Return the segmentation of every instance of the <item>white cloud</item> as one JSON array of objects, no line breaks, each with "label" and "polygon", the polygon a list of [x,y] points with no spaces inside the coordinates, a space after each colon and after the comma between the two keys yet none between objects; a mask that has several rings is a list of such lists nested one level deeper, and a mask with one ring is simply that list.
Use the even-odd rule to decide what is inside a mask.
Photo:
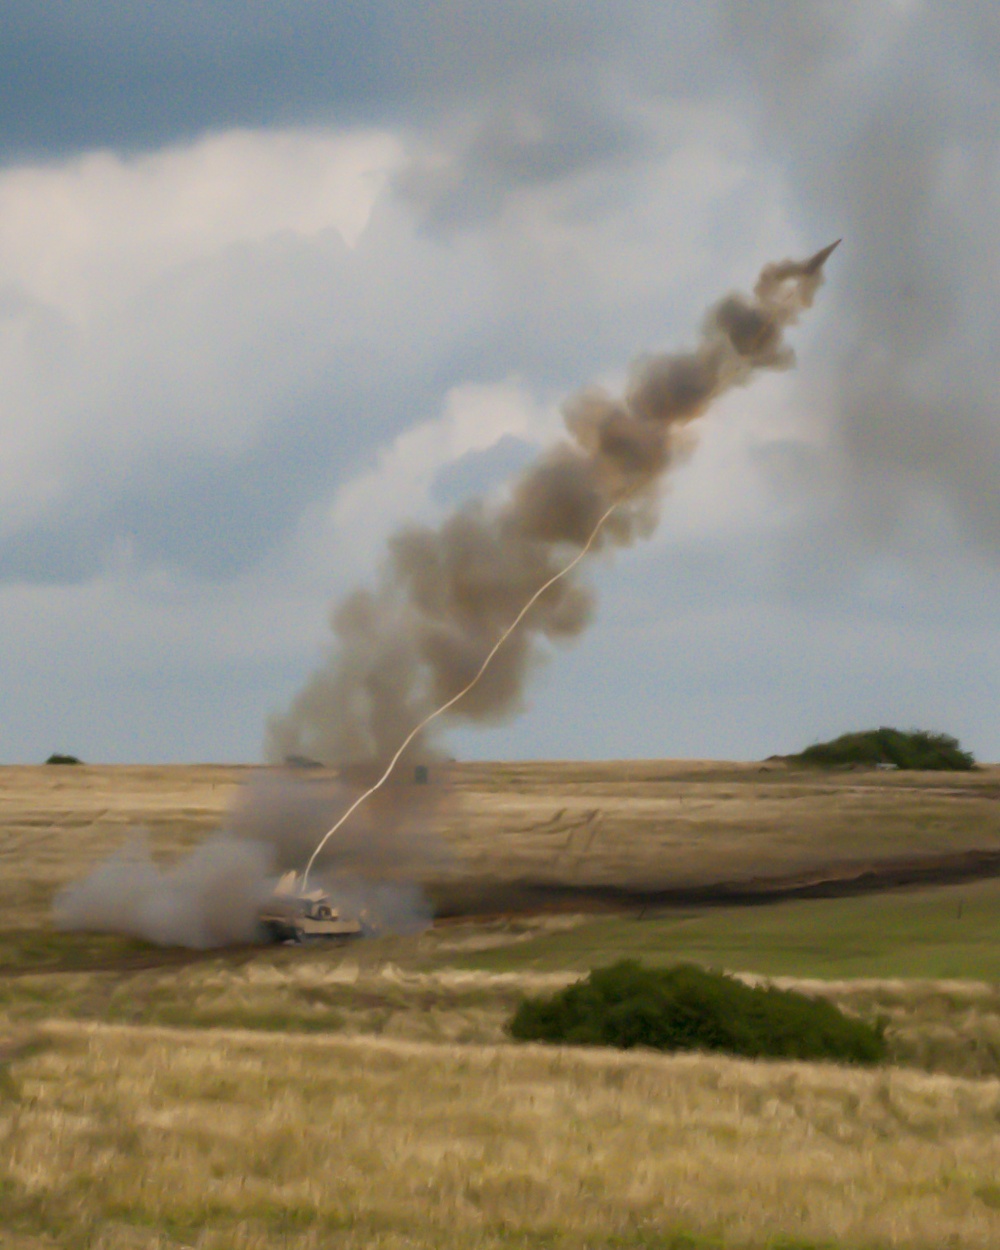
[{"label": "white cloud", "polygon": [[[400,140],[385,132],[237,131],[129,159],[101,151],[56,164],[0,171],[0,538],[48,526],[107,548],[89,567],[97,567],[123,546],[143,558],[143,543],[99,518],[122,504],[134,515],[148,479],[198,473],[204,478],[253,454],[290,419],[344,425],[339,441],[362,458],[384,435],[426,413],[449,387],[481,383],[519,371],[557,373],[571,387],[637,349],[657,345],[731,266],[730,250],[741,251],[749,201],[758,207],[756,231],[778,233],[770,183],[749,176],[745,134],[719,115],[674,109],[655,135],[656,156],[618,169],[607,187],[600,171],[576,169],[559,181],[521,187],[498,219],[454,242],[424,238],[383,192],[404,154]],[[709,212],[733,204],[736,228],[727,250],[711,253]],[[399,454],[406,459],[424,454],[428,431]],[[454,352],[466,358],[461,366],[427,366]],[[421,379],[436,371],[441,381],[420,394]],[[306,511],[316,491],[299,485]]]},{"label": "white cloud", "polygon": [[332,333],[324,323],[330,296],[309,279],[321,267],[343,270],[347,245],[356,245],[400,150],[388,133],[240,132],[213,135],[194,144],[129,159],[99,152],[57,164],[0,171],[0,534],[18,531],[60,505],[91,513],[142,458],[164,446],[230,452],[249,446],[273,415],[275,399],[321,363]]},{"label": "white cloud", "polygon": [[378,131],[340,134],[321,131],[234,132],[134,159],[98,152],[53,165],[24,166],[0,172],[0,536],[36,525],[85,526],[87,518],[141,489],[145,461],[160,460],[166,475],[206,454],[232,456],[251,448],[271,422],[284,416],[285,395],[308,386],[327,365],[331,335],[351,335],[350,317],[336,303],[336,281],[350,281],[350,246],[357,245],[400,149],[393,137]]},{"label": "white cloud", "polygon": [[125,159],[111,152],[92,152],[58,164],[15,167],[0,174],[0,283],[82,325],[159,275],[242,242],[257,241],[282,232],[307,235],[335,229],[349,246],[354,246],[367,224],[373,204],[401,154],[398,142],[386,132],[264,131],[239,130],[210,135],[197,142]]},{"label": "white cloud", "polygon": [[790,466],[800,478],[802,462],[831,453],[820,424],[803,418],[803,390],[800,379],[791,372],[756,377],[749,387],[734,390],[719,401],[691,430],[691,447],[667,479],[660,542],[681,543],[710,539],[724,541],[738,536],[742,542],[752,533],[762,542],[775,539],[779,530],[811,503],[800,490],[783,490],[783,468]]}]

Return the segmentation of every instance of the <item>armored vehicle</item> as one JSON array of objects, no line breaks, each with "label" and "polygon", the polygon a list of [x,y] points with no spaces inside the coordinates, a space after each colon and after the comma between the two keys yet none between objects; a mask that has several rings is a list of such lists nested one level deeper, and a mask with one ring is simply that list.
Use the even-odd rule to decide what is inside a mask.
[{"label": "armored vehicle", "polygon": [[338,909],[333,906],[329,895],[322,889],[301,890],[297,875],[294,871],[285,874],[280,878],[271,897],[265,902],[259,914],[259,920],[264,933],[273,942],[301,942],[314,939],[334,939],[343,940],[362,936],[364,929],[360,920],[342,917]]}]

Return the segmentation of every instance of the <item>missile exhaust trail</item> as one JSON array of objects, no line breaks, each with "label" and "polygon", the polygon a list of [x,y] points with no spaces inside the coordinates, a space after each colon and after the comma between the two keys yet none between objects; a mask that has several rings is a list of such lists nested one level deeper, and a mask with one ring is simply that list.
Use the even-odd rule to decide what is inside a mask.
[{"label": "missile exhaust trail", "polygon": [[[321,840],[309,860],[306,876],[329,838],[385,782],[396,766],[441,758],[428,729],[444,715],[491,722],[517,711],[540,644],[579,635],[590,619],[592,594],[572,573],[589,552],[631,543],[654,532],[663,481],[676,459],[681,432],[701,418],[717,398],[763,371],[790,369],[795,357],[783,334],[810,307],[824,278],[823,267],[840,239],[803,260],[788,259],[763,266],[751,295],[731,293],[709,308],[693,349],[645,357],[634,367],[622,397],[591,387],[572,397],[562,406],[567,435],[549,447],[512,483],[505,498],[464,503],[437,527],[406,526],[389,540],[387,559],[376,586],[356,591],[336,608],[333,619],[338,646],[293,702],[289,712],[269,723],[268,755],[275,760],[299,754],[377,778]],[[406,820],[406,798],[385,796],[378,821]]]}]

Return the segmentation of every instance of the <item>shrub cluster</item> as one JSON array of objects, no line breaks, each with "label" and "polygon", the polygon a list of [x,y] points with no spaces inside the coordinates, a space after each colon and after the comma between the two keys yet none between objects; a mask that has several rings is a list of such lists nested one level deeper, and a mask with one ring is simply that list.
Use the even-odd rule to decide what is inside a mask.
[{"label": "shrub cluster", "polygon": [[789,758],[816,765],[833,766],[890,764],[900,769],[941,770],[970,770],[976,765],[973,755],[961,749],[959,742],[949,735],[917,730],[905,732],[888,727],[846,734],[828,742],[811,745],[798,755]]},{"label": "shrub cluster", "polygon": [[826,1060],[860,1064],[877,1064],[887,1053],[882,1028],[848,1016],[830,1002],[771,987],[749,987],[734,977],[688,964],[655,970],[627,960],[590,973],[588,978],[552,996],[525,1000],[507,1026],[516,1040],[629,1048],[639,1046],[668,1051],[722,1051],[741,1056]]},{"label": "shrub cluster", "polygon": [[82,762],[80,759],[72,755],[59,753],[54,753],[47,758],[45,763],[49,765],[76,765]]}]

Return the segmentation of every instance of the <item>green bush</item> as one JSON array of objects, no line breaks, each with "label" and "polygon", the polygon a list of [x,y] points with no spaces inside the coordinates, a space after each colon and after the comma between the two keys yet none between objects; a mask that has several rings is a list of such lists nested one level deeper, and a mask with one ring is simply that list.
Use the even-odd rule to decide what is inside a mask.
[{"label": "green bush", "polygon": [[47,758],[45,763],[49,765],[77,765],[82,762],[79,758],[68,754],[54,753]]},{"label": "green bush", "polygon": [[507,1027],[515,1040],[627,1048],[642,1046],[667,1051],[721,1051],[748,1057],[769,1057],[871,1064],[881,1061],[887,1052],[882,1028],[845,1015],[833,1004],[792,991],[747,986],[733,977],[684,963],[667,969],[651,969],[627,960],[590,973],[588,978],[550,997],[524,1000]]},{"label": "green bush", "polygon": [[917,730],[905,732],[888,727],[845,734],[831,741],[812,745],[797,755],[788,758],[810,764],[835,767],[856,764],[872,766],[886,764],[902,769],[940,770],[970,770],[976,765],[973,755],[961,749],[959,742],[949,735]]}]

